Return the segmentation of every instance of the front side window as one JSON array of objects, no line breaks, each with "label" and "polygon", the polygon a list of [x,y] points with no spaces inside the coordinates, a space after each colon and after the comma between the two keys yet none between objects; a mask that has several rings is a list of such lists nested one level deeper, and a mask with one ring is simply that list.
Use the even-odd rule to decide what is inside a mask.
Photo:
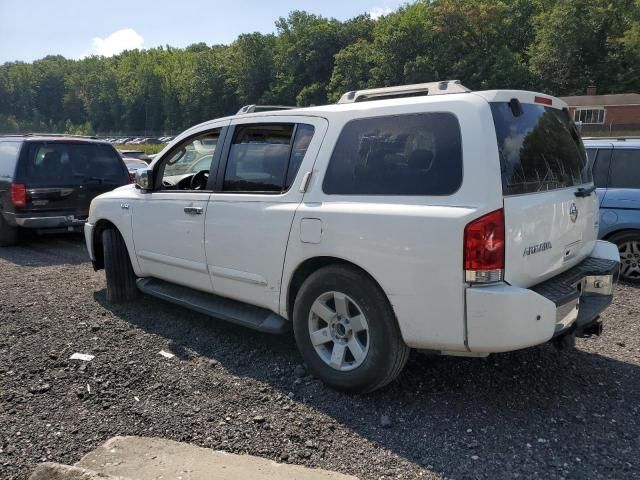
[{"label": "front side window", "polygon": [[314,132],[314,126],[303,124],[259,124],[255,125],[237,125],[230,151],[224,176],[223,191],[228,192],[245,192],[282,193],[290,187],[296,175]]},{"label": "front side window", "polygon": [[460,128],[457,118],[452,113],[436,112],[428,113],[387,116],[353,120],[346,124],[338,139],[328,166],[323,185],[323,191],[328,194],[350,195],[447,195],[454,193],[462,184],[462,148]]},{"label": "front side window", "polygon": [[91,182],[120,184],[129,180],[128,173],[122,159],[111,145],[91,143],[57,142],[30,142],[26,163],[21,166],[23,175],[28,179],[29,184],[38,187],[49,187],[80,184]]},{"label": "front side window", "polygon": [[613,157],[611,161],[611,166],[609,188],[615,188],[640,189],[640,149],[615,149],[613,152]]},{"label": "front side window", "polygon": [[[221,130],[217,129],[188,140],[170,152],[168,158],[162,163],[162,189],[169,189],[186,190],[193,189],[204,190],[210,174],[215,175],[218,166],[213,164],[215,153]],[[196,182],[192,181],[197,174]]]},{"label": "front side window", "polygon": [[514,111],[510,102],[491,102],[491,106],[495,127],[502,175],[503,195],[525,194],[571,187],[591,183],[592,177],[583,143],[575,125],[566,112],[555,108],[534,104],[521,103],[521,112]]},{"label": "front side window", "polygon": [[13,177],[18,156],[22,142],[10,141],[0,141],[0,177]]}]

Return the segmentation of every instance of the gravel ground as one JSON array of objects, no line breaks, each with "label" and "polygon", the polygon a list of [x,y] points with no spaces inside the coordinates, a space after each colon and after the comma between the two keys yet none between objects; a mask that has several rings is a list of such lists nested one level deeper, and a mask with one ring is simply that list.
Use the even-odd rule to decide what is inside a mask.
[{"label": "gravel ground", "polygon": [[[349,396],[329,390],[304,372],[292,336],[277,337],[256,333],[146,297],[121,307],[106,304],[103,272],[95,273],[87,261],[81,237],[59,236],[32,240],[23,246],[0,250],[0,478],[25,480],[36,463],[50,460],[69,464],[114,435],[158,436],[237,453],[249,453],[279,461],[329,469],[368,478],[488,479],[509,478],[540,478],[611,479],[638,478],[640,443],[640,290],[626,284],[618,287],[615,303],[605,314],[606,332],[599,338],[578,341],[576,350],[560,352],[548,345],[482,359],[413,356],[398,382],[369,396]],[[75,351],[96,356],[90,363],[68,359]],[[172,359],[159,355],[160,350],[176,354]]]}]

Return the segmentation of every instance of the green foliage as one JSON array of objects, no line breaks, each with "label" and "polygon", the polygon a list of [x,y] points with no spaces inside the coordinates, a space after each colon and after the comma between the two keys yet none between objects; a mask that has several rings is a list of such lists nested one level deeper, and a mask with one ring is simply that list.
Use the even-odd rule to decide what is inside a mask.
[{"label": "green foliage", "polygon": [[536,89],[556,95],[578,94],[594,83],[601,93],[640,90],[640,0],[418,0],[374,21],[367,13],[343,22],[297,10],[276,21],[276,34],[246,33],[229,45],[208,45],[203,42],[180,49],[163,47],[142,51],[128,51],[111,58],[95,57],[73,60],[51,55],[33,63],[11,62],[0,65],[0,132],[47,131],[81,133],[145,135],[177,133],[196,123],[234,113],[244,104],[316,105],[337,100],[347,90],[458,78],[471,89],[500,88]]}]

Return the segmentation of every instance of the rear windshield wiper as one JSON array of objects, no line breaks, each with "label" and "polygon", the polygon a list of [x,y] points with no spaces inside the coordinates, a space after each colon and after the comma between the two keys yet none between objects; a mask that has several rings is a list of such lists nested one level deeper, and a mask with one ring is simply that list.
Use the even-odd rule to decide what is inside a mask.
[{"label": "rear windshield wiper", "polygon": [[581,187],[573,194],[577,197],[587,197],[591,195],[596,189],[596,185],[587,188]]}]

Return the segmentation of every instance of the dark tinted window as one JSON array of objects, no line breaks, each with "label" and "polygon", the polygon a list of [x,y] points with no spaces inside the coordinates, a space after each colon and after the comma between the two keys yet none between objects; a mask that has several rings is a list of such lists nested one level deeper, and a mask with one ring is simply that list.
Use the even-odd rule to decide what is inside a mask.
[{"label": "dark tinted window", "polygon": [[[610,149],[597,149],[597,156],[594,160],[592,169],[594,184],[598,187],[605,188],[608,182],[611,151]],[[589,155],[591,152],[595,153],[596,149],[590,149],[586,151]]]},{"label": "dark tinted window", "polygon": [[21,173],[28,185],[41,186],[50,186],[71,185],[89,182],[116,183],[120,184],[128,182],[128,174],[122,159],[110,145],[88,143],[38,142],[28,143],[28,155],[25,164],[21,165]]},{"label": "dark tinted window", "polygon": [[15,172],[15,167],[22,142],[10,141],[0,141],[0,177],[13,177]]},{"label": "dark tinted window", "polygon": [[610,181],[609,186],[612,188],[628,188],[635,189],[640,188],[640,149],[636,150],[630,149],[614,149],[611,164]]},{"label": "dark tinted window", "polygon": [[378,117],[351,121],[346,124],[337,141],[323,183],[323,191],[328,194],[361,195],[447,195],[457,191],[462,181],[462,153],[460,127],[455,116],[448,113],[426,113],[418,114]]},{"label": "dark tinted window", "polygon": [[[296,129],[294,124],[260,124],[256,125],[237,126],[229,154],[224,179],[223,190],[239,192],[266,192],[279,193],[289,188],[296,174],[313,134],[313,126],[300,124]],[[295,128],[296,134],[293,140]]]},{"label": "dark tinted window", "polygon": [[522,112],[519,116],[515,116],[508,102],[492,102],[491,107],[495,125],[502,172],[503,194],[509,195],[560,189],[590,183],[592,179],[583,144],[577,129],[565,111],[533,104],[521,104]]},{"label": "dark tinted window", "polygon": [[295,178],[305,155],[314,133],[314,126],[306,124],[298,124],[297,126],[291,154],[285,185],[285,190],[291,186]]}]

